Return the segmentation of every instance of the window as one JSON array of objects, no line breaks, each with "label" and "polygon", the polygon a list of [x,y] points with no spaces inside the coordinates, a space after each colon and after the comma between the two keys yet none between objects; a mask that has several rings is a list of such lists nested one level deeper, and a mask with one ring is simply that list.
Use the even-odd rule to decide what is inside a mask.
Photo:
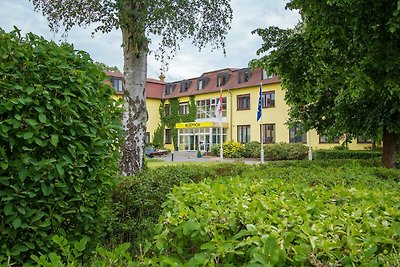
[{"label": "window", "polygon": [[249,110],[250,108],[250,94],[246,94],[248,95],[241,95],[237,96],[237,110]]},{"label": "window", "polygon": [[221,73],[223,74],[219,74],[217,77],[217,86],[224,86],[227,82],[229,80],[230,74],[226,73]]},{"label": "window", "polygon": [[274,77],[273,73],[272,75],[268,75],[266,71],[266,70],[263,69],[262,73],[262,77],[260,78],[265,79],[269,79]]},{"label": "window", "polygon": [[339,138],[334,138],[333,140],[324,135],[319,135],[319,143],[339,143]]},{"label": "window", "polygon": [[173,91],[175,88],[176,84],[166,84],[164,90],[165,95],[170,95]]},{"label": "window", "polygon": [[275,91],[269,91],[267,92],[263,92],[262,95],[262,107],[265,108],[275,107]]},{"label": "window", "polygon": [[165,129],[165,143],[168,144],[172,144],[172,133],[171,129]]},{"label": "window", "polygon": [[146,132],[145,135],[145,143],[148,144],[150,143],[150,132]]},{"label": "window", "polygon": [[207,85],[209,81],[209,78],[205,77],[203,78],[199,78],[197,84],[197,89],[200,90],[204,89]]},{"label": "window", "polygon": [[264,144],[270,144],[275,143],[275,124],[263,124],[259,127],[261,127],[261,131],[260,136],[263,140],[262,140]]},{"label": "window", "polygon": [[249,143],[250,141],[250,125],[238,125],[237,128],[237,141],[240,143]]},{"label": "window", "polygon": [[372,143],[372,140],[368,138],[367,138],[364,136],[358,136],[357,139],[357,143]]},{"label": "window", "polygon": [[251,73],[250,69],[248,68],[246,69],[240,70],[238,73],[238,83],[241,83],[246,82],[250,79]]},{"label": "window", "polygon": [[[215,110],[217,106],[219,100],[219,96],[218,98],[207,99],[201,100],[196,101],[196,119],[203,119],[214,118],[215,116]],[[226,97],[222,97],[222,117],[226,117],[227,115],[227,102]]]},{"label": "window", "polygon": [[301,125],[299,125],[295,128],[290,128],[289,131],[289,142],[292,143],[307,143],[306,131],[305,133]]},{"label": "window", "polygon": [[182,81],[180,86],[180,90],[181,94],[183,92],[189,91],[188,90],[191,84],[191,81]]},{"label": "window", "polygon": [[169,104],[166,104],[165,106],[165,110],[164,113],[165,111],[165,116],[170,116],[171,114],[171,109]]},{"label": "window", "polygon": [[123,92],[123,80],[121,79],[117,79],[119,78],[112,77],[111,80],[112,85],[116,92]]},{"label": "window", "polygon": [[185,103],[180,103],[179,108],[179,115],[183,115],[188,114],[188,104],[187,102]]}]

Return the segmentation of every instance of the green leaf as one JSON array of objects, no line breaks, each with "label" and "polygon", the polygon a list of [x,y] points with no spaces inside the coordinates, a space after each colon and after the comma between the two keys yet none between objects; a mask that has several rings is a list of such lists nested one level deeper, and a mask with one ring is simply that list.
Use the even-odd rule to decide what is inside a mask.
[{"label": "green leaf", "polygon": [[34,133],[32,132],[26,132],[23,134],[23,138],[25,139],[29,139],[33,137]]},{"label": "green leaf", "polygon": [[43,182],[41,184],[41,189],[44,196],[46,196],[50,195],[50,191],[51,192],[49,187]]},{"label": "green leaf", "polygon": [[37,126],[38,123],[34,120],[32,119],[26,119],[26,121],[29,125],[33,127]]},{"label": "green leaf", "polygon": [[19,228],[21,225],[21,219],[17,217],[18,218],[16,218],[12,221],[12,225],[16,228]]},{"label": "green leaf", "polygon": [[87,237],[82,238],[79,242],[75,242],[74,245],[75,250],[79,251],[80,252],[84,251],[89,240]]},{"label": "green leaf", "polygon": [[58,135],[52,135],[50,141],[50,142],[53,146],[57,146],[58,142],[59,142],[59,138]]},{"label": "green leaf", "polygon": [[7,216],[13,215],[14,213],[13,208],[11,204],[6,204],[4,208],[4,214]]},{"label": "green leaf", "polygon": [[190,235],[193,231],[201,229],[200,228],[200,223],[197,222],[193,220],[188,220],[188,221],[184,223],[183,228],[183,234],[186,235]]},{"label": "green leaf", "polygon": [[0,184],[7,186],[10,184],[9,179],[9,177],[1,176],[0,179]]},{"label": "green leaf", "polygon": [[42,123],[46,123],[47,122],[47,118],[45,114],[41,113],[40,115],[39,113],[39,121]]}]

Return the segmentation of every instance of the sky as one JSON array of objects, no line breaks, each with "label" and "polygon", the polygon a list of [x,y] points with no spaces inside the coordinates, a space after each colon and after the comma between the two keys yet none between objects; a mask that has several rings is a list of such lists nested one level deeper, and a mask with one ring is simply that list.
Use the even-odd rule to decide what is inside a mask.
[{"label": "sky", "polygon": [[[287,0],[231,0],[233,12],[233,20],[226,41],[226,57],[221,49],[211,52],[210,46],[200,50],[188,41],[181,43],[181,48],[169,63],[168,70],[164,73],[167,82],[198,77],[206,72],[226,68],[244,68],[248,66],[249,61],[258,57],[255,52],[262,46],[262,40],[257,34],[252,35],[251,31],[257,28],[265,28],[271,26],[277,26],[281,28],[293,28],[300,19],[299,13],[285,9]],[[83,50],[89,53],[92,59],[110,66],[115,66],[123,71],[122,38],[119,29],[106,34],[97,33],[92,37],[93,26],[86,29],[75,27],[68,34],[66,40],[60,35],[50,31],[47,20],[41,13],[35,12],[32,3],[27,0],[0,0],[1,7],[0,12],[0,27],[8,33],[15,26],[24,33],[31,32],[57,42],[66,41],[74,44],[75,49]],[[148,58],[148,77],[158,79],[160,72],[161,64],[150,54]]]}]

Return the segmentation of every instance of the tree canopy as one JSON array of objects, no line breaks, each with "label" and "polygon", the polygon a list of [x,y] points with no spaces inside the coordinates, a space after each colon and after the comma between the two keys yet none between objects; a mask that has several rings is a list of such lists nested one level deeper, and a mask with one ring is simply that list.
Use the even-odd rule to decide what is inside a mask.
[{"label": "tree canopy", "polygon": [[261,59],[253,61],[252,64],[262,66],[270,72],[276,74],[281,78],[283,87],[286,91],[286,100],[290,107],[289,113],[292,121],[301,121],[307,129],[315,128],[319,133],[335,138],[345,134],[349,137],[362,136],[373,138],[383,134],[383,165],[393,167],[395,163],[395,149],[400,130],[400,46],[399,17],[400,4],[391,0],[334,0],[313,1],[303,0],[293,0],[288,3],[287,8],[299,10],[302,19],[294,29],[282,29],[271,27],[254,31],[262,37],[264,43],[257,53],[262,54],[267,53]]}]

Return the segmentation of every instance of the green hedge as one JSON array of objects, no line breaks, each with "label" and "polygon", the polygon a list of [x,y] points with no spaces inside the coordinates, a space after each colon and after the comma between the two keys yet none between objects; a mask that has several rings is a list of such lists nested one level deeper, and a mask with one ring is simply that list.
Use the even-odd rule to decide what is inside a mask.
[{"label": "green hedge", "polygon": [[260,169],[249,171],[239,177],[227,177],[216,180],[207,180],[195,185],[187,184],[175,189],[164,204],[165,210],[159,221],[153,247],[156,257],[141,260],[140,265],[210,266],[398,266],[400,255],[400,191],[399,180],[400,172],[394,170],[386,174],[385,182],[375,174],[381,169],[366,167],[353,161],[338,167],[328,167],[315,162],[303,167],[298,166],[282,168],[265,165]]},{"label": "green hedge", "polygon": [[[264,151],[264,155],[265,159],[270,161],[283,160],[301,160],[307,158],[308,151],[308,147],[303,144],[276,143],[278,144],[267,144],[263,145]],[[258,141],[253,141],[245,144],[241,144],[236,142],[225,142],[223,145],[223,149],[224,157],[229,158],[260,158],[261,150],[261,145]],[[219,156],[220,151],[220,146],[217,145],[212,147],[211,152],[213,156]]]},{"label": "green hedge", "polygon": [[138,249],[140,245],[144,243],[145,239],[152,236],[153,229],[158,219],[162,212],[162,203],[166,200],[168,195],[174,187],[178,186],[182,183],[197,183],[207,178],[215,179],[220,177],[241,175],[252,167],[242,163],[230,164],[224,164],[213,165],[208,167],[192,165],[172,166],[165,167],[144,171],[138,175],[133,177],[128,177],[116,186],[112,193],[112,197],[110,203],[113,216],[109,218],[109,227],[108,227],[106,244],[112,247],[125,242],[132,242],[133,249]]},{"label": "green hedge", "polygon": [[22,37],[17,29],[9,34],[0,29],[0,202],[0,260],[10,257],[13,264],[20,265],[28,259],[31,252],[46,253],[55,249],[51,242],[53,235],[65,236],[72,242],[86,236],[91,239],[87,247],[95,243],[97,237],[101,235],[104,225],[104,204],[110,189],[109,185],[118,172],[119,144],[121,130],[120,119],[121,111],[112,97],[113,91],[111,87],[102,83],[106,77],[85,52],[75,50],[72,45],[66,44],[59,45],[32,34]]},{"label": "green hedge", "polygon": [[360,150],[315,150],[314,155],[315,159],[367,159],[380,157],[382,156],[382,152],[378,151]]}]

